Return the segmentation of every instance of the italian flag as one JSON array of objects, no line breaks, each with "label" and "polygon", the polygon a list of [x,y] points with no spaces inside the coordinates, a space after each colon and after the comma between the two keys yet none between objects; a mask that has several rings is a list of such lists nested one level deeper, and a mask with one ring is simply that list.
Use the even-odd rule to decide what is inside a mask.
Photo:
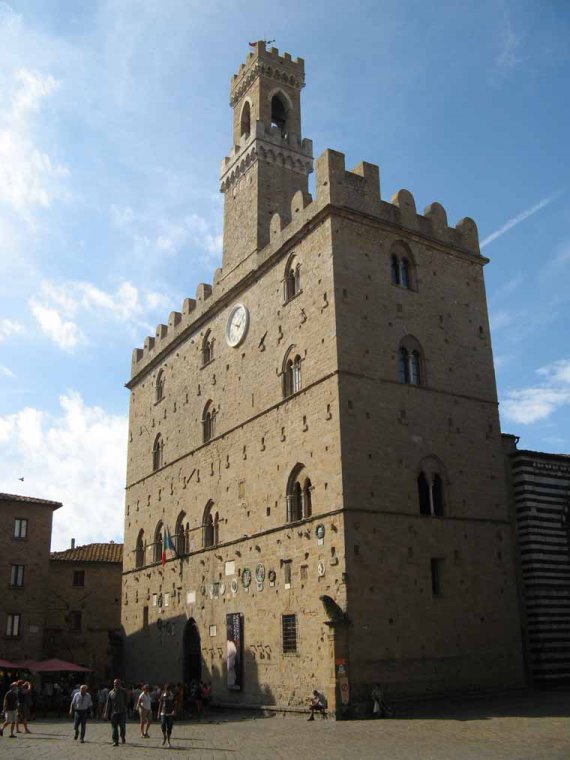
[{"label": "italian flag", "polygon": [[164,529],[163,542],[162,552],[161,559],[162,567],[164,567],[166,563],[166,550],[175,551],[175,547],[172,540],[169,530],[166,525]]}]

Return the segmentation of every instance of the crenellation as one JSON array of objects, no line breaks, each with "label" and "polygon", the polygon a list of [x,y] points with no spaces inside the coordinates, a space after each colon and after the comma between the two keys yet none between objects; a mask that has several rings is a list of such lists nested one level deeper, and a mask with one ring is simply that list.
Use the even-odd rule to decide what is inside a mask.
[{"label": "crenellation", "polygon": [[156,338],[157,340],[161,340],[165,338],[167,336],[168,332],[168,326],[162,323],[157,326],[155,333],[156,331]]},{"label": "crenellation", "polygon": [[196,301],[198,304],[202,304],[208,299],[212,296],[212,285],[204,283],[200,283],[197,287],[196,292]]},{"label": "crenellation", "polygon": [[185,298],[183,302],[182,311],[183,315],[186,316],[190,315],[194,311],[196,307],[196,303],[195,299],[191,298]]},{"label": "crenellation", "polygon": [[176,328],[180,323],[182,318],[182,314],[176,311],[172,311],[169,316],[168,324],[169,328]]},{"label": "crenellation", "polygon": [[439,237],[444,235],[447,231],[448,225],[447,214],[445,209],[439,202],[433,202],[424,209],[424,216],[430,220],[435,234]]},{"label": "crenellation", "polygon": [[392,204],[399,208],[400,216],[400,223],[410,229],[415,229],[417,226],[417,222],[416,218],[417,214],[416,209],[415,200],[411,192],[405,189],[401,189],[394,194],[391,200]]}]

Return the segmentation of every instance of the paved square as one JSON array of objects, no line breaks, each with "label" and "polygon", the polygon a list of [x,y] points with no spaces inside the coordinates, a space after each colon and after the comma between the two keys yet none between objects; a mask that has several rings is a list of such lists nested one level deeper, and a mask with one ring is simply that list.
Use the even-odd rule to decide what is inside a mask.
[{"label": "paved square", "polygon": [[71,720],[41,720],[31,723],[31,736],[19,735],[16,740],[0,739],[0,758],[12,760],[62,760],[80,758],[95,760],[120,757],[124,760],[143,759],[166,753],[176,757],[200,760],[242,759],[330,760],[335,758],[409,760],[569,760],[570,754],[570,691],[522,696],[434,703],[400,710],[398,717],[388,720],[365,720],[345,722],[317,719],[310,723],[302,716],[253,717],[243,713],[211,713],[210,722],[199,724],[188,722],[175,724],[171,750],[162,748],[159,725],[152,725],[150,739],[141,739],[136,722],[129,722],[127,729],[127,744],[116,748],[110,744],[110,723],[91,721],[88,725],[87,741],[83,745],[73,740]]}]

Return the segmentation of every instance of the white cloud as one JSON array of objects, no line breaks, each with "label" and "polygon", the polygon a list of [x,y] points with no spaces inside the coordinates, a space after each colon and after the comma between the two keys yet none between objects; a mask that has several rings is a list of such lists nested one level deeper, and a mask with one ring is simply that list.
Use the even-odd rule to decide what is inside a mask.
[{"label": "white cloud", "polygon": [[522,58],[520,52],[522,37],[515,32],[510,16],[505,8],[503,16],[503,23],[500,32],[501,37],[500,41],[501,45],[500,49],[495,61],[497,71],[504,77],[521,62]]},{"label": "white cloud", "polygon": [[16,376],[15,375],[9,368],[4,365],[0,364],[0,375],[2,375],[9,378],[13,378]]},{"label": "white cloud", "polygon": [[135,328],[149,331],[147,321],[153,312],[161,311],[164,316],[171,304],[170,298],[163,293],[138,289],[129,281],[122,281],[113,292],[105,291],[90,282],[80,281],[55,282],[46,280],[42,282],[39,295],[29,300],[29,306],[43,333],[63,350],[72,351],[78,346],[87,342],[87,333],[95,328],[95,324],[104,325],[109,323],[118,324],[132,332]]},{"label": "white cloud", "polygon": [[526,210],[521,212],[509,220],[503,225],[482,240],[479,247],[482,249],[495,240],[503,235],[511,229],[550,204],[551,202],[559,197],[561,193],[557,193],[555,194],[544,198]]},{"label": "white cloud", "polygon": [[570,359],[563,359],[538,369],[537,374],[543,379],[542,383],[522,389],[515,389],[508,391],[501,404],[501,409],[507,419],[520,424],[531,424],[545,420],[555,411],[561,407],[570,405]]},{"label": "white cloud", "polygon": [[43,304],[30,299],[29,304],[33,315],[37,322],[42,332],[60,348],[65,351],[72,352],[77,346],[86,342],[86,338],[76,323],[70,320],[66,320],[61,316],[60,312]]},{"label": "white cloud", "polygon": [[16,321],[8,319],[0,319],[0,342],[4,341],[9,337],[13,335],[18,335],[23,334],[25,330],[24,326],[20,323]]},{"label": "white cloud", "polygon": [[[63,508],[55,512],[53,549],[67,548],[71,536],[81,543],[119,539],[123,532],[123,508],[127,435],[127,417],[112,415],[99,407],[86,405],[79,394],[74,391],[68,391],[60,397],[58,414],[54,415],[29,407],[7,417],[0,417],[0,444],[3,450],[0,460],[0,491],[62,501]],[[25,478],[23,483],[18,481],[19,476]]]},{"label": "white cloud", "polygon": [[140,250],[152,249],[159,253],[172,256],[178,255],[181,251],[196,248],[200,251],[205,262],[211,263],[221,257],[223,236],[220,226],[221,215],[216,215],[216,221],[210,221],[196,213],[186,215],[177,221],[156,213],[148,214],[134,211],[130,206],[120,207],[113,205],[110,210],[111,219],[114,226],[132,240],[135,249]]},{"label": "white cloud", "polygon": [[58,83],[51,75],[22,68],[14,72],[10,81],[11,89],[7,95],[0,114],[0,205],[13,212],[30,225],[34,224],[33,209],[50,207],[54,200],[68,197],[64,181],[70,172],[67,167],[53,160],[48,153],[39,146],[35,130],[35,120],[44,100],[52,95],[58,88]]}]

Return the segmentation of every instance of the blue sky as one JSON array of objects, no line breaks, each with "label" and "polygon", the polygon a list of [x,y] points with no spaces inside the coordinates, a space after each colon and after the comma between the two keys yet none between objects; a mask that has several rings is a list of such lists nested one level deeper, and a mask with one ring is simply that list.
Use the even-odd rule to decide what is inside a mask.
[{"label": "blue sky", "polygon": [[79,542],[122,538],[128,394],[123,385],[129,374],[131,350],[204,282],[209,282],[221,259],[222,197],[218,190],[219,163],[231,147],[230,77],[248,53],[248,41],[275,37],[278,49],[306,59],[307,86],[303,93],[303,133],[314,141],[315,155],[330,147],[345,152],[349,168],[363,159],[381,165],[383,199],[403,187],[413,192],[420,210],[436,199],[445,206],[451,225],[466,215],[476,219],[488,264],[486,274],[503,430],[521,435],[520,447],[570,453],[570,204],[569,159],[570,5],[564,0],[491,0],[426,3],[413,0],[266,3],[257,1],[129,0],[90,1],[0,0],[0,490],[62,500],[66,506],[55,515],[54,549],[66,546],[73,535]]}]

